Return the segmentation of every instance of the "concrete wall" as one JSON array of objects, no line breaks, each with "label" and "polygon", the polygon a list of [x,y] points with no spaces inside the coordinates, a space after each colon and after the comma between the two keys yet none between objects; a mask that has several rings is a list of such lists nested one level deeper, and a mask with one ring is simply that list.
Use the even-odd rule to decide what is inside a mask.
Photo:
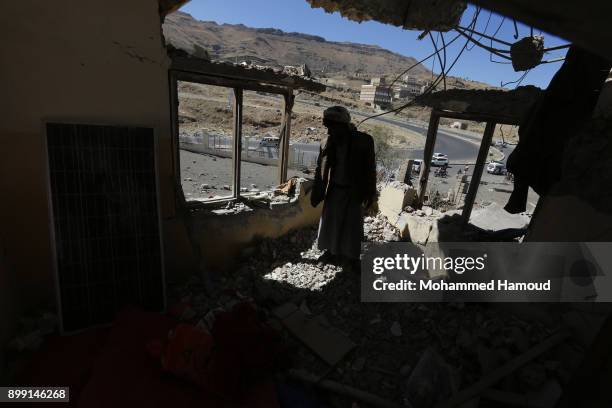
[{"label": "concrete wall", "polygon": [[[157,0],[56,0],[52,1],[21,0],[5,3],[0,18],[2,45],[0,49],[0,81],[2,93],[0,112],[0,241],[5,251],[7,263],[17,278],[14,297],[30,307],[54,306],[46,176],[43,120],[67,120],[88,123],[138,125],[153,127],[159,136],[162,209],[164,218],[172,217],[174,209],[171,170],[170,118],[167,68],[169,64],[163,41]],[[9,306],[2,305],[0,319],[4,328],[15,313],[7,313]],[[170,264],[176,260],[172,254],[166,254]],[[5,277],[1,277],[0,285],[3,289]],[[0,292],[3,301],[9,298]]]},{"label": "concrete wall", "polygon": [[[567,143],[562,161],[561,180],[553,186],[548,194],[541,198],[531,223],[529,233],[526,239],[532,241],[564,241],[575,242],[612,241],[612,120],[600,116],[592,119]],[[600,105],[600,107],[611,111],[609,105]]]},{"label": "concrete wall", "polygon": [[246,211],[234,214],[219,215],[203,211],[194,216],[194,223],[198,236],[202,255],[205,259],[205,267],[214,270],[227,270],[235,265],[244,249],[263,238],[277,238],[293,230],[317,224],[324,204],[320,204],[314,209],[310,203],[310,181],[301,184],[301,189],[295,202],[278,205],[273,208],[256,208],[252,211]]},{"label": "concrete wall", "polygon": [[[171,134],[168,70],[170,64],[163,41],[157,0],[20,0],[3,4],[0,25],[3,44],[0,48],[0,81],[2,92],[0,100],[0,224],[0,248],[4,248],[6,267],[0,270],[0,347],[21,314],[31,309],[54,310],[55,300],[46,178],[46,159],[43,124],[45,120],[68,121],[99,124],[139,125],[154,128],[159,138],[159,166],[161,206],[165,247],[166,273],[170,281],[195,271],[193,255],[183,220],[176,215]],[[297,204],[284,207],[281,211],[263,210],[232,216],[217,216],[200,218],[199,233],[205,254],[211,257],[211,265],[223,266],[243,247],[257,237],[276,237],[294,228],[316,222],[320,210],[311,209],[303,199]]]}]

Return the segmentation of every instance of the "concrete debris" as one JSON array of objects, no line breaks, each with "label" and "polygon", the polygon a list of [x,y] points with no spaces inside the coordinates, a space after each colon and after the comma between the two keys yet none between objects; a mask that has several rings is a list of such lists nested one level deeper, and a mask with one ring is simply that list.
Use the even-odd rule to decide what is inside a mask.
[{"label": "concrete debris", "polygon": [[57,331],[59,324],[57,316],[53,313],[45,312],[38,316],[33,318],[24,317],[20,321],[20,329],[17,336],[10,341],[8,345],[9,349],[19,352],[34,351],[40,348],[44,341],[44,337],[54,333]]},{"label": "concrete debris", "polygon": [[490,203],[489,205],[474,209],[470,218],[470,223],[479,228],[489,231],[507,229],[526,229],[531,221],[531,216],[525,213],[517,214],[511,214],[505,211],[501,206],[496,203]]},{"label": "concrete debris", "polygon": [[24,334],[13,339],[9,344],[9,348],[20,352],[27,351],[34,351],[40,348],[44,341],[43,335],[40,330],[36,330],[29,333]]},{"label": "concrete debris", "polygon": [[423,105],[445,110],[480,113],[487,113],[500,116],[514,118],[518,123],[530,112],[531,108],[543,93],[542,89],[530,85],[528,86],[522,86],[510,91],[488,89],[482,90],[451,89],[444,91],[440,91],[431,93],[418,98],[417,102]]},{"label": "concrete debris", "polygon": [[379,212],[386,217],[391,223],[395,223],[405,207],[412,204],[416,197],[416,190],[408,185],[397,181],[395,181],[382,188],[378,201]]},{"label": "concrete debris", "polygon": [[320,7],[331,13],[338,11],[344,17],[357,22],[372,20],[409,29],[440,31],[447,31],[458,25],[466,6],[466,2],[453,0],[440,0],[433,2],[426,0],[413,0],[408,5],[400,0],[390,0],[383,2],[376,2],[365,0],[308,0],[312,7]]},{"label": "concrete debris", "polygon": [[452,395],[456,388],[453,379],[454,375],[450,367],[438,353],[433,348],[428,348],[422,354],[420,359],[415,367],[406,384],[406,400],[414,407],[428,408],[434,406],[439,402]]},{"label": "concrete debris", "polygon": [[[228,292],[237,294],[243,299],[252,299],[263,313],[272,316],[279,306],[290,304],[290,308],[274,314],[280,318],[271,318],[283,331],[284,342],[295,351],[295,366],[312,373],[328,373],[325,380],[373,394],[384,394],[389,401],[401,401],[405,398],[412,403],[422,401],[427,406],[454,386],[464,387],[477,383],[490,370],[494,373],[550,336],[550,330],[541,324],[529,323],[509,313],[501,313],[487,304],[408,303],[361,303],[359,294],[361,289],[359,277],[343,266],[324,262],[319,259],[322,255],[316,244],[317,228],[313,227],[292,232],[280,238],[263,240],[250,251],[238,268],[215,278],[212,285],[195,278],[187,284],[176,288],[174,298],[183,299],[189,296],[191,308],[197,313],[192,319],[209,328],[209,320],[214,321],[215,309],[228,305]],[[544,366],[544,372],[540,368],[528,369],[519,376],[519,370],[510,371],[512,381],[504,390],[520,392],[529,384],[542,387],[551,380],[566,385],[567,375],[563,378],[557,355],[552,351],[533,363]],[[364,228],[366,242],[383,242],[387,233],[400,233],[383,215],[365,217]],[[422,240],[430,240],[448,215],[432,208],[430,217],[422,210],[422,217],[403,211],[401,215],[426,223],[428,234]],[[328,335],[341,340],[331,342],[352,347],[329,349]],[[464,402],[472,401],[477,395],[466,395]],[[330,372],[330,364],[336,364],[336,369]],[[294,321],[282,321],[293,315]],[[345,349],[352,349],[349,359]],[[475,352],[480,346],[482,355]]]},{"label": "concrete debris", "polygon": [[520,369],[518,373],[518,377],[521,382],[530,389],[537,389],[541,387],[547,379],[546,371],[545,367],[541,364],[535,363],[531,363]]},{"label": "concrete debris", "polygon": [[226,215],[237,214],[243,212],[253,211],[253,209],[244,203],[240,202],[230,202],[223,208],[211,210],[212,213],[218,215]]},{"label": "concrete debris", "polygon": [[402,366],[400,370],[400,375],[404,377],[405,377],[409,376],[412,371],[413,367],[411,365],[407,364],[406,364]]},{"label": "concrete debris", "polygon": [[359,357],[353,361],[351,367],[354,371],[358,371],[359,372],[363,370],[365,365],[366,359],[363,357]]},{"label": "concrete debris", "polygon": [[399,322],[396,321],[392,323],[390,330],[392,335],[396,337],[401,337],[402,335],[402,328]]},{"label": "concrete debris", "polygon": [[308,318],[303,312],[292,303],[288,303],[279,307],[273,312],[281,321],[286,328],[302,342],[313,351],[327,363],[333,367],[356,345],[350,339],[336,329],[323,326],[317,320]]},{"label": "concrete debris", "polygon": [[300,309],[304,314],[308,316],[312,315],[312,313],[308,307],[308,306],[305,300],[300,304]]},{"label": "concrete debris", "polygon": [[374,217],[369,216],[364,218],[364,234],[367,241],[375,242],[398,241],[400,240],[400,234],[398,229],[387,221],[386,217],[379,213]]},{"label": "concrete debris", "polygon": [[514,43],[510,48],[510,53],[513,68],[516,72],[523,71],[536,67],[542,60],[544,53],[544,37],[539,35],[526,37]]}]

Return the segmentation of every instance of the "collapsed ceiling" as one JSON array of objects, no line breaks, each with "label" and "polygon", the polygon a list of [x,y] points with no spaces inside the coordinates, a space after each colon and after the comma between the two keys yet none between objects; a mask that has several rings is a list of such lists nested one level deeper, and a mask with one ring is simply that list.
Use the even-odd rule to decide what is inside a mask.
[{"label": "collapsed ceiling", "polygon": [[185,4],[191,0],[159,0],[159,11],[161,16],[163,17],[177,10]]},{"label": "collapsed ceiling", "polygon": [[458,24],[463,13],[467,6],[465,1],[455,0],[307,0],[313,8],[322,8],[331,13],[338,11],[343,16],[351,20],[359,22],[373,20],[409,29],[447,31]]},{"label": "collapsed ceiling", "polygon": [[[539,1],[525,0],[471,0],[471,3],[517,20],[568,40],[604,57],[612,58],[612,30],[609,30],[609,17],[612,13],[612,2],[605,0],[588,2],[587,4],[573,0],[543,0]],[[306,0],[314,7],[320,7],[329,12],[340,12],[342,16],[358,22],[372,20],[409,29],[443,31],[448,31],[458,24],[467,2],[459,0]]]}]

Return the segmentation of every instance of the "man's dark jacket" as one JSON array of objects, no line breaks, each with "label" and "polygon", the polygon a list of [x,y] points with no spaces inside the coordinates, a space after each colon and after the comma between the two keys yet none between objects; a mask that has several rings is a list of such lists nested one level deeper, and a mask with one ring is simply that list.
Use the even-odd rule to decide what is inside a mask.
[{"label": "man's dark jacket", "polygon": [[[372,137],[365,133],[353,129],[348,136],[348,152],[347,163],[349,170],[351,185],[351,191],[360,202],[370,204],[374,201],[377,192],[376,187],[376,166],[374,144]],[[311,204],[315,207],[325,198],[330,182],[330,173],[336,162],[335,154],[336,152],[334,140],[333,136],[328,136],[321,144],[317,164],[313,189],[311,196]]]}]

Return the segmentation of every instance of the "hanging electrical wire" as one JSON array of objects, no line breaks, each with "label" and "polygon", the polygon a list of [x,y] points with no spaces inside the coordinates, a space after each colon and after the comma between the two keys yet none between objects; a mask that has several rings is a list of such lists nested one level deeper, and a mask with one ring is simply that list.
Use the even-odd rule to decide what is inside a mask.
[{"label": "hanging electrical wire", "polygon": [[[437,55],[440,65],[441,74],[443,75],[444,81],[444,90],[446,90],[446,77],[444,74],[446,61],[443,62],[442,57],[440,54],[440,50],[438,50],[437,43],[434,39],[431,33],[432,32],[428,32],[429,36],[433,46],[435,50],[435,54]],[[446,47],[442,47],[444,48],[444,59],[446,59]],[[432,70],[432,76],[433,74],[433,68]]]},{"label": "hanging electrical wire", "polygon": [[503,87],[508,86],[506,85],[516,84],[515,88],[519,86],[520,84],[525,78],[530,71],[530,69],[526,71],[518,78],[518,79],[504,83],[503,81],[500,82],[500,86]]},{"label": "hanging electrical wire", "polygon": [[[392,113],[398,113],[408,107],[413,105],[425,96],[429,95],[439,84],[448,73],[449,73],[465,51],[471,40],[472,35],[470,34],[463,46],[447,70],[440,73],[437,77],[422,94],[416,97],[412,100],[396,108],[377,114],[366,117],[357,124],[358,127],[365,122],[371,119]],[[480,12],[480,8],[476,8],[472,22],[468,27],[475,27]],[[430,56],[431,58],[437,54],[435,53]],[[451,43],[449,42],[447,46]]]},{"label": "hanging electrical wire", "polygon": [[[489,14],[487,21],[483,30],[483,33],[479,38],[480,41],[483,37],[487,38],[489,37],[485,37],[485,35],[491,21],[491,20],[493,13],[494,12],[490,11]],[[473,46],[467,48],[467,51],[471,51],[475,46],[475,44],[471,45]]]},{"label": "hanging electrical wire", "polygon": [[[408,72],[424,62],[437,55],[436,51],[427,56],[417,62],[396,76],[394,80],[390,83],[389,87],[391,87],[404,75]],[[446,44],[446,47],[450,46],[454,42],[461,37],[461,35],[457,35]]]},{"label": "hanging electrical wire", "polygon": [[[503,16],[501,21],[499,25],[490,38],[490,46],[493,47],[493,42],[494,40],[498,42],[501,42],[496,37],[503,25],[507,17]],[[489,58],[490,62],[501,64],[511,64],[511,62],[503,61],[497,61],[493,59],[493,54],[489,52]],[[509,46],[512,44],[504,42],[504,43]]]},{"label": "hanging electrical wire", "polygon": [[[442,49],[443,55],[444,67],[443,71],[446,71],[447,55],[447,48],[445,43],[444,34],[445,33],[440,33],[440,36],[442,40],[442,45],[443,45]],[[446,90],[446,73],[443,74],[444,84],[444,90]]]},{"label": "hanging electrical wire", "polygon": [[[406,69],[396,76],[389,86],[391,87],[404,75],[408,72],[424,62],[435,56],[436,56],[437,52],[433,52],[424,58],[420,60]],[[481,11],[481,7],[477,7],[474,14],[471,22],[468,27],[475,28],[478,17]],[[449,41],[443,49],[447,48],[459,38],[462,36],[458,34]],[[426,31],[419,35],[418,39],[421,39],[430,32]]]},{"label": "hanging electrical wire", "polygon": [[[464,31],[470,32],[473,34],[479,35],[480,36],[479,41],[481,38],[485,38],[499,43],[507,46],[511,46],[513,44],[506,41],[496,38],[493,34],[493,36],[488,35],[485,33],[481,33],[475,30],[471,29],[467,27],[458,26],[457,28],[458,28]],[[491,44],[491,48],[495,48],[492,46]],[[475,44],[472,45],[475,46]]]},{"label": "hanging electrical wire", "polygon": [[[510,61],[513,59],[509,56],[503,54],[511,54],[510,50],[501,49],[488,46],[474,39],[472,35],[470,40],[476,45],[486,50],[491,54],[490,57],[491,62],[500,63],[511,63],[509,62],[494,61],[491,55],[495,55],[503,59]],[[466,32],[467,30],[471,34],[475,34],[479,35],[480,33],[475,30],[461,27],[456,27],[455,30],[461,35],[467,38],[469,38]],[[543,49],[542,52],[546,53],[557,50],[568,48],[572,44],[566,44]],[[537,65],[542,64],[563,61],[565,58],[558,58],[556,59],[540,61]],[[510,44],[493,37],[483,35],[484,37],[497,42],[505,44]]]},{"label": "hanging electrical wire", "polygon": [[467,38],[475,44],[484,49],[499,57],[504,59],[511,60],[509,56],[503,54],[505,53],[510,53],[510,50],[503,50],[490,47],[483,44],[473,38],[473,33],[470,33],[469,37],[461,28],[457,27],[454,29],[463,36]]}]

